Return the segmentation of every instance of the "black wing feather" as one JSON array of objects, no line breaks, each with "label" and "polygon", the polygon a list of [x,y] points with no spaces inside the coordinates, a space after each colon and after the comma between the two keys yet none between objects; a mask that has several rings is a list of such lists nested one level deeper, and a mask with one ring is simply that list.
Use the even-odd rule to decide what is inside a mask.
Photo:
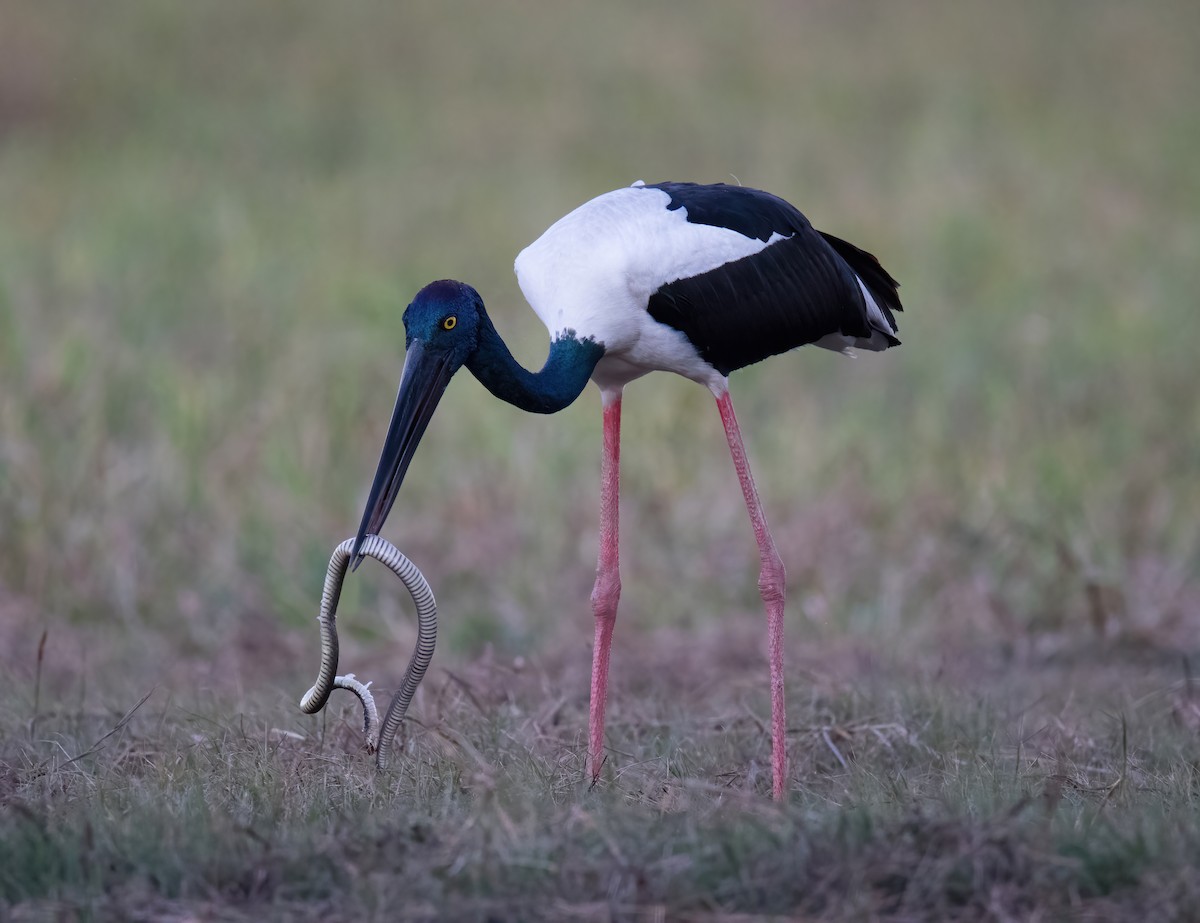
[{"label": "black wing feather", "polygon": [[681,331],[709,364],[724,374],[833,334],[869,339],[877,332],[869,319],[856,272],[881,307],[893,329],[881,332],[890,346],[897,343],[891,309],[901,310],[895,282],[869,253],[815,230],[801,212],[783,200],[759,190],[737,187],[667,183],[657,185],[672,196],[671,208],[685,207],[690,222],[725,227],[764,241],[776,232],[784,237],[757,253],[695,276],[666,283],[649,298],[648,311],[654,319]]},{"label": "black wing feather", "polygon": [[874,255],[844,240],[824,232],[818,232],[847,263],[862,280],[895,328],[895,322],[891,312],[899,312],[903,310],[898,294],[899,284],[883,267]]}]

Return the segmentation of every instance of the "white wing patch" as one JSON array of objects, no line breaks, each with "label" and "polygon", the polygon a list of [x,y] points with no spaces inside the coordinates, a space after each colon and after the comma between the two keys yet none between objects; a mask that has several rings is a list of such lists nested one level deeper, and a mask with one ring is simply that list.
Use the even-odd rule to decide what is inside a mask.
[{"label": "white wing patch", "polygon": [[867,307],[869,321],[872,326],[882,331],[888,331],[895,333],[895,328],[888,320],[875,299],[861,279],[856,274],[855,278],[861,291]]}]

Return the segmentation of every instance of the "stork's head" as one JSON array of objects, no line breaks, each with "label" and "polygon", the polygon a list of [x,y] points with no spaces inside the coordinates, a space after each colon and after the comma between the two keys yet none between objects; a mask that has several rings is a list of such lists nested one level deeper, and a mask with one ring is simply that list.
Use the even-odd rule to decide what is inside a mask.
[{"label": "stork's head", "polygon": [[391,509],[410,462],[440,399],[454,373],[466,363],[477,347],[481,320],[485,315],[481,298],[471,286],[451,280],[430,283],[418,293],[403,315],[406,332],[406,356],[392,418],[351,557],[355,568],[361,559],[359,550],[367,534],[378,534]]},{"label": "stork's head", "polygon": [[411,352],[415,343],[430,356],[445,356],[457,371],[476,347],[480,318],[484,310],[482,301],[477,291],[469,285],[452,280],[441,280],[429,284],[419,291],[402,316],[406,331],[406,348]]}]

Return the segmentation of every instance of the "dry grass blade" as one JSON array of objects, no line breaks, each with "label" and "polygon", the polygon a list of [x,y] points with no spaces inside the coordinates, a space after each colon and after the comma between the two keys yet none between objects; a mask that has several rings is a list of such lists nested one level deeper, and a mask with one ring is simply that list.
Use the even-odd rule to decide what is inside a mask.
[{"label": "dry grass blade", "polygon": [[108,740],[126,728],[132,718],[141,707],[151,696],[156,690],[152,689],[147,692],[105,733],[84,751],[66,760],[61,766],[66,766],[80,761],[102,749]]}]

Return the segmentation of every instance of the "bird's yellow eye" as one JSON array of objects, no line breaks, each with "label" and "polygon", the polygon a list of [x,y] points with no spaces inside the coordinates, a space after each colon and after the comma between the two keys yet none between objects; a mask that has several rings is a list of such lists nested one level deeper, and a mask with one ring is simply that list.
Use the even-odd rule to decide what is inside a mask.
[{"label": "bird's yellow eye", "polygon": [[457,317],[452,315],[445,318],[442,323],[442,328],[448,331],[454,329],[457,323]]}]

